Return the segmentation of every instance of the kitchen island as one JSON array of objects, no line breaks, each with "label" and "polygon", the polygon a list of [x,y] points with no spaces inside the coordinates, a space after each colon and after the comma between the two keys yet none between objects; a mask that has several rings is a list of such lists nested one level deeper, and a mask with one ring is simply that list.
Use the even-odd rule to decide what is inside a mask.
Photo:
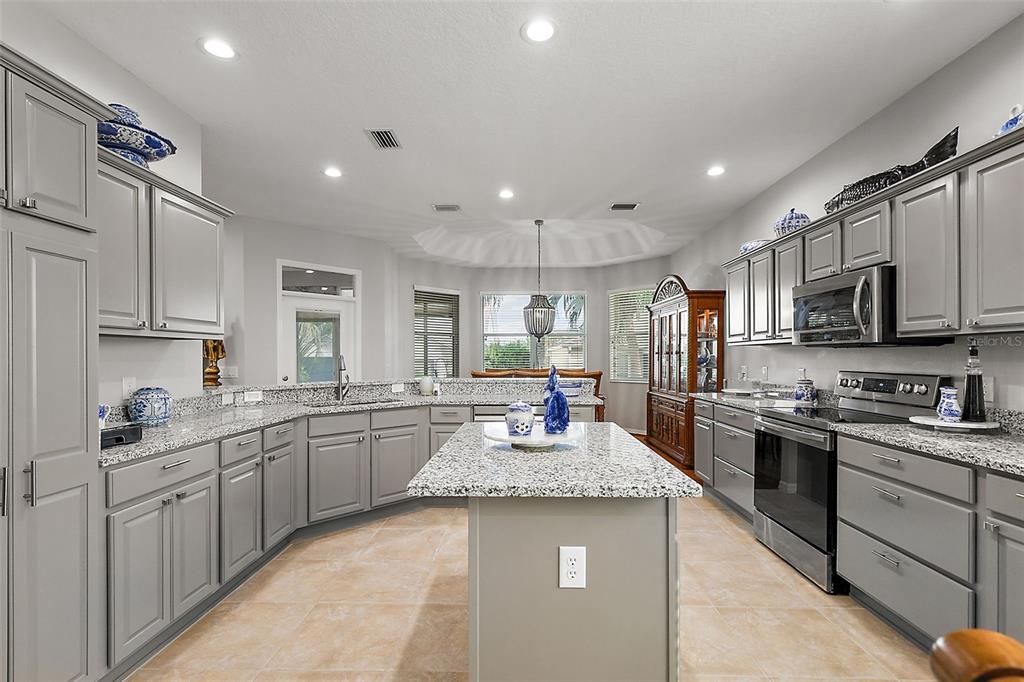
[{"label": "kitchen island", "polygon": [[[540,450],[519,450],[486,438],[483,423],[464,424],[409,483],[410,495],[469,498],[470,680],[503,681],[624,680],[675,680],[677,675],[677,609],[676,498],[700,496],[702,488],[614,423],[571,424],[575,441]],[[586,580],[582,589],[559,588],[568,576],[559,548],[585,548],[585,561],[576,564]]]}]

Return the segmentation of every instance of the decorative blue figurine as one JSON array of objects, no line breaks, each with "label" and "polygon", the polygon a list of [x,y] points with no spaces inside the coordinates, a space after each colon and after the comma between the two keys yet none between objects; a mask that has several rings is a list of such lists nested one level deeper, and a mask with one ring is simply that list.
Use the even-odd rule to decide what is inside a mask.
[{"label": "decorative blue figurine", "polygon": [[546,434],[560,434],[566,432],[569,422],[569,412],[567,398],[558,386],[558,379],[556,366],[552,365],[549,372],[548,382],[544,394],[544,402],[546,407],[544,423]]}]

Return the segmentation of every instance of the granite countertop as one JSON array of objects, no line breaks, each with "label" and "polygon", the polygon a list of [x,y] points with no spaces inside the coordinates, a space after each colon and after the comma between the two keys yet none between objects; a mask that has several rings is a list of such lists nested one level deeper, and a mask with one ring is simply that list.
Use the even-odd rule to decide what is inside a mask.
[{"label": "granite countertop", "polygon": [[835,432],[860,439],[897,447],[938,457],[952,461],[1016,475],[1024,477],[1024,437],[1000,432],[968,434],[938,432],[929,427],[912,424],[872,424],[838,423],[830,426]]},{"label": "granite countertop", "polygon": [[741,395],[712,392],[710,393],[689,393],[688,395],[696,399],[744,410],[755,411],[759,408],[782,407],[791,407],[797,405],[796,401],[777,397],[777,394],[756,392],[752,395],[745,396]]},{"label": "granite countertop", "polygon": [[409,494],[417,496],[465,497],[572,497],[653,498],[699,497],[703,488],[613,422],[575,424],[583,432],[577,444],[559,444],[550,449],[532,451],[513,449],[510,445],[488,440],[484,435],[484,423],[464,424],[427,463],[409,484]]},{"label": "granite countertop", "polygon": [[[228,437],[309,416],[426,406],[508,405],[510,397],[465,396],[452,394],[439,396],[407,395],[393,401],[364,404],[310,406],[297,402],[288,402],[224,408],[183,416],[174,417],[167,426],[144,427],[142,441],[100,450],[99,467],[104,468],[182,448]],[[601,400],[593,396],[568,397],[569,406],[594,406],[602,404]],[[539,400],[532,404],[542,404]]]}]

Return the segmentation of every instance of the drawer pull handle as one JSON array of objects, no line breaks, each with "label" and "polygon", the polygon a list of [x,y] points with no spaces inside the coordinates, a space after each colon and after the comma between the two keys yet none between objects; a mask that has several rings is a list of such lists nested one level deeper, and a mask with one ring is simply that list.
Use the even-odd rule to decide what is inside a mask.
[{"label": "drawer pull handle", "polygon": [[175,496],[177,500],[181,500],[185,499],[188,495],[188,493],[184,491],[180,491],[175,493]]},{"label": "drawer pull handle", "polygon": [[871,550],[872,554],[881,559],[885,561],[891,565],[895,567],[900,567],[900,561],[896,560],[881,552],[875,550]]},{"label": "drawer pull handle", "polygon": [[276,461],[277,457],[277,455],[276,454],[266,455],[266,459],[269,463],[270,462]]},{"label": "drawer pull handle", "polygon": [[290,427],[286,427],[288,428],[281,428],[276,430],[276,435],[281,435],[289,432],[293,429]]},{"label": "drawer pull handle", "polygon": [[737,418],[738,414],[734,412],[724,412],[725,415],[731,418]]},{"label": "drawer pull handle", "polygon": [[724,435],[731,439],[735,439],[738,437],[737,434],[727,431],[723,431]]},{"label": "drawer pull handle", "polygon": [[884,489],[880,488],[876,486],[872,486],[873,490],[880,494],[885,496],[895,501],[902,499],[900,495]]},{"label": "drawer pull handle", "polygon": [[900,463],[901,459],[875,453],[871,453],[873,457],[889,462],[894,463]]},{"label": "drawer pull handle", "polygon": [[444,416],[457,416],[459,412],[455,411],[441,411],[440,414]]},{"label": "drawer pull handle", "polygon": [[707,425],[698,422],[696,425],[699,428],[706,431],[710,431],[711,427]]},{"label": "drawer pull handle", "polygon": [[239,448],[244,446],[253,444],[257,442],[257,438],[251,438],[253,439],[243,440],[245,441],[240,441],[236,444]]},{"label": "drawer pull handle", "polygon": [[991,532],[998,532],[1000,525],[991,521],[985,521],[983,524],[984,529]]},{"label": "drawer pull handle", "polygon": [[1024,499],[1024,493],[1015,493],[1015,495],[1017,498]]},{"label": "drawer pull handle", "polygon": [[167,470],[175,468],[191,462],[191,459],[185,459],[164,465],[160,468],[163,470]]}]

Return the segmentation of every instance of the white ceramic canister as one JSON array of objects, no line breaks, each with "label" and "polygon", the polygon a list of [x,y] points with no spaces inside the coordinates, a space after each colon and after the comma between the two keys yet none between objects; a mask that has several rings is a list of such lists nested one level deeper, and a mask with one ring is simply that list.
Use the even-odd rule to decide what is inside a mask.
[{"label": "white ceramic canister", "polygon": [[534,418],[532,408],[529,404],[520,401],[509,404],[505,417],[506,424],[509,436],[527,436],[531,434],[534,424]]}]

